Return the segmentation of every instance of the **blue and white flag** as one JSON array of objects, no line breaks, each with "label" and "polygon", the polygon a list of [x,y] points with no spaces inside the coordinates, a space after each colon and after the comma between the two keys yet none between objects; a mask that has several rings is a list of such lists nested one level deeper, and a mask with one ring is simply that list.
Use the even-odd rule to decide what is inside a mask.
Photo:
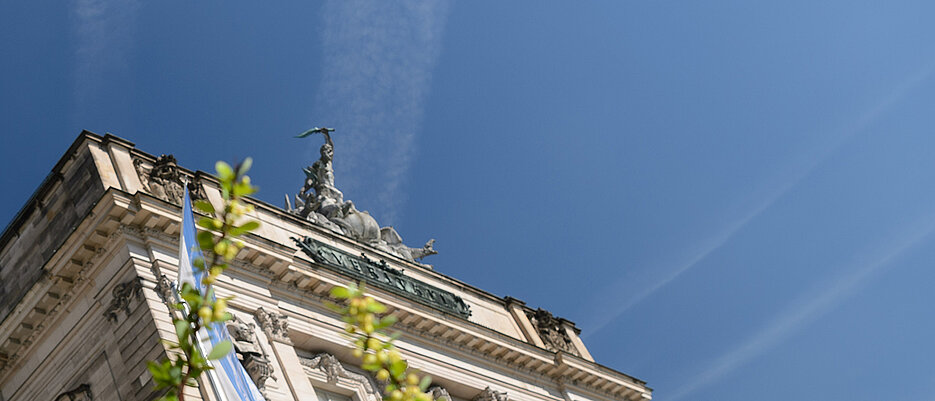
[{"label": "blue and white flag", "polygon": [[[260,401],[264,400],[254,383],[234,352],[230,352],[225,357],[208,362],[215,368],[205,373],[221,401]],[[183,283],[188,283],[203,292],[205,287],[202,283],[203,273],[193,267],[195,259],[203,257],[197,241],[197,233],[189,193],[186,185],[184,198],[179,250],[179,289]],[[232,341],[225,324],[218,322],[205,327],[196,334],[200,343],[202,354],[206,356],[215,345],[225,340]]]}]

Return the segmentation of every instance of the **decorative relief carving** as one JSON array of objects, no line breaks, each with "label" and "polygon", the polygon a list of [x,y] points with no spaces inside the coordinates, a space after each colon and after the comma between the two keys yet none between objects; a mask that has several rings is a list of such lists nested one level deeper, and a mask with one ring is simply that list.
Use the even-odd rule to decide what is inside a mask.
[{"label": "decorative relief carving", "polygon": [[129,306],[131,298],[139,298],[142,294],[142,284],[140,276],[125,283],[119,284],[112,289],[113,298],[104,315],[109,320],[115,323],[118,321],[118,312],[121,310],[125,311],[128,316],[131,312]]},{"label": "decorative relief carving", "polygon": [[[173,155],[160,155],[150,168],[145,167],[143,159],[134,159],[134,165],[142,185],[146,192],[162,200],[175,204],[181,204],[184,194],[184,183],[182,178],[184,174],[179,168],[176,160]],[[193,179],[188,184],[189,191],[193,199],[205,199],[204,189],[197,179]]]},{"label": "decorative relief carving", "polygon": [[134,165],[144,188],[147,192],[160,199],[176,204],[180,204],[184,195],[184,190],[177,162],[173,155],[161,155],[156,160],[152,167],[148,169],[144,167],[142,159],[135,159]]},{"label": "decorative relief carving", "polygon": [[540,308],[533,312],[527,312],[530,321],[537,331],[547,349],[555,352],[562,351],[576,356],[580,356],[579,352],[572,342],[565,330],[560,320],[556,318],[549,312]]},{"label": "decorative relief carving", "polygon": [[168,304],[172,304],[176,303],[173,286],[171,282],[165,274],[161,274],[157,280],[157,283],[154,289],[157,294],[164,302]]},{"label": "decorative relief carving", "polygon": [[93,396],[91,392],[89,384],[85,383],[72,390],[70,390],[59,395],[55,399],[55,401],[93,401]]},{"label": "decorative relief carving", "polygon": [[447,390],[439,386],[432,386],[428,388],[427,392],[433,400],[438,401],[453,401]]},{"label": "decorative relief carving", "polygon": [[266,381],[271,377],[273,370],[273,366],[268,355],[261,347],[255,332],[256,326],[252,323],[247,323],[239,319],[235,316],[231,320],[227,322],[227,328],[233,340],[236,353],[242,364],[250,375],[260,392],[265,395],[266,393]]},{"label": "decorative relief carving", "polygon": [[335,356],[327,353],[322,353],[310,358],[300,358],[300,363],[306,367],[319,370],[325,374],[327,383],[336,384],[339,378],[345,378],[363,384],[365,388],[370,394],[379,395],[380,393],[377,385],[372,378],[365,375],[347,370]]},{"label": "decorative relief carving", "polygon": [[254,313],[257,320],[260,326],[271,339],[289,344],[292,344],[291,340],[288,335],[288,326],[287,317],[274,312],[267,312],[264,308],[260,307]]},{"label": "decorative relief carving", "polygon": [[508,396],[506,392],[501,392],[493,390],[492,388],[488,386],[480,393],[473,398],[472,401],[508,401]]}]

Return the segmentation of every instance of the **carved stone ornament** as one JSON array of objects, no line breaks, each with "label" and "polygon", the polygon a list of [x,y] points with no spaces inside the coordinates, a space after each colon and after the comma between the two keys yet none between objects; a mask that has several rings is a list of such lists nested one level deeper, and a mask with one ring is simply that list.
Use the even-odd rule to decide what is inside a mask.
[{"label": "carved stone ornament", "polygon": [[[134,165],[144,189],[150,194],[165,201],[175,204],[181,204],[184,194],[184,189],[183,174],[179,168],[176,160],[173,155],[161,155],[156,160],[151,168],[146,168],[142,159],[134,159]],[[188,188],[191,195],[192,199],[205,199],[203,187],[193,180],[188,183]]]},{"label": "carved stone ornament", "polygon": [[292,344],[291,340],[288,335],[288,322],[286,321],[287,317],[273,312],[268,312],[263,308],[261,307],[256,310],[254,314],[260,326],[269,337],[274,340],[289,344]]},{"label": "carved stone ornament", "polygon": [[492,388],[488,386],[480,393],[473,398],[472,401],[508,401],[508,396],[506,392],[501,392],[493,390]]},{"label": "carved stone ornament", "polygon": [[436,385],[437,386],[432,386],[428,388],[427,392],[433,400],[438,401],[453,401],[447,390],[441,387]]},{"label": "carved stone ornament", "polygon": [[57,396],[54,400],[57,401],[93,401],[93,396],[89,384],[85,383],[72,390],[67,391]]},{"label": "carved stone ornament", "polygon": [[103,315],[109,320],[115,323],[118,321],[118,311],[123,310],[128,316],[131,312],[129,307],[131,298],[139,298],[142,294],[142,284],[140,276],[128,281],[128,282],[116,285],[112,291],[113,297],[109,306]]},{"label": "carved stone ornament", "polygon": [[347,370],[335,356],[327,353],[320,353],[311,358],[300,358],[301,365],[313,369],[319,370],[325,375],[327,383],[336,384],[339,378],[345,378],[365,385],[364,388],[371,394],[379,396],[380,392],[377,385],[373,379],[363,374]]},{"label": "carved stone ornament", "polygon": [[135,159],[134,164],[144,189],[149,193],[158,198],[174,204],[181,204],[184,194],[183,184],[177,163],[173,155],[160,155],[150,169],[144,168],[142,159]]},{"label": "carved stone ornament", "polygon": [[530,321],[537,331],[547,349],[555,352],[562,351],[576,356],[580,356],[579,352],[572,342],[565,330],[560,320],[556,318],[549,312],[540,308],[533,312],[527,312]]},{"label": "carved stone ornament", "polygon": [[228,331],[233,341],[235,350],[242,364],[251,377],[260,392],[265,394],[266,388],[266,382],[271,376],[274,369],[269,357],[261,347],[255,332],[256,326],[252,323],[247,323],[234,316],[231,320],[226,323]]},{"label": "carved stone ornament", "polygon": [[288,194],[285,199],[285,208],[288,212],[303,218],[312,223],[337,233],[342,234],[391,254],[413,262],[426,256],[437,254],[433,247],[434,239],[430,240],[422,248],[412,248],[404,245],[399,235],[393,227],[381,227],[367,211],[358,211],[352,201],[343,199],[343,193],[336,187],[333,164],[334,154],[334,143],[330,135],[335,129],[317,127],[298,136],[303,138],[315,134],[323,134],[325,141],[320,150],[320,158],[311,165],[303,169],[306,178],[300,193],[295,195],[295,208],[291,205]]},{"label": "carved stone ornament", "polygon": [[172,283],[165,274],[161,274],[157,280],[157,283],[154,289],[157,294],[163,301],[168,304],[173,304],[176,302]]}]

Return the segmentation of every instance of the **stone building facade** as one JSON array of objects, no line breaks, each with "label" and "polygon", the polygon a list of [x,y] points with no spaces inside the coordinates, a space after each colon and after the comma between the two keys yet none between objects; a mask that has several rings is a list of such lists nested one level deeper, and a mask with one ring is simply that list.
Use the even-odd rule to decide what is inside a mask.
[{"label": "stone building facade", "polygon": [[[355,366],[338,317],[322,305],[332,287],[365,279],[372,294],[398,317],[399,347],[412,366],[432,376],[431,394],[447,401],[521,401],[650,400],[652,390],[642,381],[595,363],[571,322],[508,297],[503,299],[441,274],[416,260],[433,253],[431,241],[421,248],[408,248],[392,228],[377,226],[375,220],[336,195],[330,165],[333,147],[322,146],[322,159],[306,170],[307,186],[283,209],[252,199],[261,228],[245,238],[246,246],[216,287],[220,296],[236,295],[229,305],[235,317],[228,325],[238,357],[269,401],[378,401],[382,397],[376,380]],[[80,135],[0,237],[0,401],[150,400],[157,397],[144,361],[163,358],[167,350],[158,340],[175,338],[168,305],[178,267],[178,242],[184,184],[194,196],[217,204],[221,201],[214,176],[180,167],[173,157],[148,155],[124,139],[84,132]],[[210,393],[194,388],[186,395],[192,399],[214,399]]]}]

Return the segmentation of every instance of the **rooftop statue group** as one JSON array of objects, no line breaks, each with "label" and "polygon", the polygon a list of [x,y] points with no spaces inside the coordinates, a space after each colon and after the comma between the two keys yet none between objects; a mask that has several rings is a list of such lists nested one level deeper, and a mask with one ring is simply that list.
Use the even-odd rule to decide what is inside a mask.
[{"label": "rooftop statue group", "polygon": [[325,142],[320,149],[320,159],[303,169],[306,178],[300,193],[295,196],[295,208],[290,204],[288,194],[286,198],[286,209],[290,212],[320,226],[350,237],[374,247],[411,261],[438,253],[433,249],[434,239],[430,240],[421,248],[412,248],[403,244],[401,238],[392,226],[380,227],[374,218],[366,211],[358,211],[351,200],[344,200],[343,193],[336,187],[333,167],[334,145],[331,136],[334,129],[316,127],[296,137],[303,138],[315,134],[322,134],[325,138]]}]

